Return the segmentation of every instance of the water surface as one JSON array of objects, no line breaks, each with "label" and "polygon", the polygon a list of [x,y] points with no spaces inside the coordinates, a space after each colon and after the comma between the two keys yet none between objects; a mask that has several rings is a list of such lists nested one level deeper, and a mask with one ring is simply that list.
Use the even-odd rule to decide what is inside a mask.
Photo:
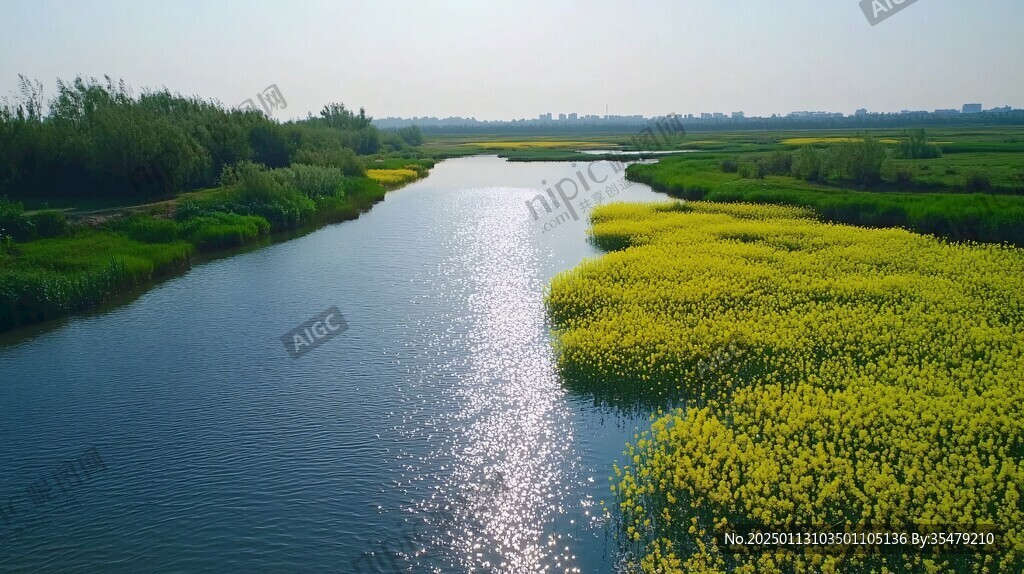
[{"label": "water surface", "polygon": [[[551,182],[576,177],[582,166],[565,163],[509,163],[491,156],[440,162],[426,179],[393,193],[357,220],[327,227],[291,241],[198,266],[119,307],[72,320],[0,348],[0,509],[0,572],[605,572],[613,571],[615,547],[601,513],[612,465],[640,421],[564,390],[555,371],[542,295],[551,277],[599,253],[586,242],[586,205],[554,226],[533,218],[526,204]],[[344,314],[350,329],[298,359],[288,357],[279,336],[335,304]],[[626,187],[607,162],[596,162],[591,172],[610,177],[574,200],[592,205],[611,200],[653,200],[665,198],[636,183]],[[53,477],[93,447],[104,465],[62,492]]]}]

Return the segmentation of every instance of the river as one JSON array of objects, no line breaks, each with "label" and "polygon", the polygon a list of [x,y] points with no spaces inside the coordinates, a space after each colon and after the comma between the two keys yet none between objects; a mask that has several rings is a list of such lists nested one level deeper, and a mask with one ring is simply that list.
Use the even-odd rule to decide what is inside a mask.
[{"label": "river", "polygon": [[[666,198],[637,183],[627,188],[609,164],[509,163],[494,156],[444,160],[423,180],[392,193],[362,217],[261,249],[203,263],[120,306],[75,318],[0,346],[0,572],[508,572],[612,572],[617,554],[600,503],[612,501],[608,479],[635,427],[646,427],[646,417],[635,418],[564,389],[556,371],[542,295],[552,276],[600,253],[586,242],[586,203]],[[286,352],[280,336],[333,305],[341,310],[349,328],[295,360]],[[554,182],[583,176],[590,188],[572,202],[578,220],[554,210],[535,221],[526,203]]]}]

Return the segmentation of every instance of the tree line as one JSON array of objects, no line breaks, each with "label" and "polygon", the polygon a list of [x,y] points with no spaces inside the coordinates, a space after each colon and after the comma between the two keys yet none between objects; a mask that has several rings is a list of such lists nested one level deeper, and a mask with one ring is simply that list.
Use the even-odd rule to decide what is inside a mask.
[{"label": "tree line", "polygon": [[357,156],[404,151],[423,142],[417,127],[388,132],[377,130],[363,108],[356,112],[339,103],[328,103],[317,116],[280,123],[255,110],[228,109],[216,101],[173,93],[166,89],[145,90],[137,96],[123,81],[78,77],[69,83],[58,79],[54,96],[45,102],[42,84],[20,75],[18,94],[0,101],[0,195],[16,199],[151,199],[169,196],[176,192],[213,186],[226,166],[249,161],[274,169],[302,163],[343,169],[346,175],[364,175],[364,168]]}]

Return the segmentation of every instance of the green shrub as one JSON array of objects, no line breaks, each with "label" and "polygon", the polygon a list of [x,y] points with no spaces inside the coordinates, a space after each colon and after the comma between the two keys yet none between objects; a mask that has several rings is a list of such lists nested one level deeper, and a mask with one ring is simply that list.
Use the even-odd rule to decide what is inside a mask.
[{"label": "green shrub", "polygon": [[887,156],[883,145],[876,138],[865,136],[859,141],[848,141],[835,145],[830,149],[831,155],[831,167],[836,170],[840,177],[861,185],[873,185],[882,182],[881,175],[883,164]]},{"label": "green shrub", "polygon": [[404,127],[397,130],[397,134],[408,146],[419,146],[424,142],[424,138],[420,129],[418,126],[413,125],[413,126]]},{"label": "green shrub", "polygon": [[361,177],[365,175],[365,167],[352,150],[338,147],[339,148],[314,150],[310,149],[300,149],[292,157],[293,164],[301,164],[341,169],[344,175]]},{"label": "green shrub", "polygon": [[241,215],[236,213],[206,210],[196,207],[194,203],[177,213],[189,215],[175,220],[164,219],[143,215],[136,215],[112,222],[107,226],[110,230],[142,243],[167,243],[181,239],[187,241],[202,250],[206,250],[242,246],[268,234],[271,226],[265,218],[255,215]]},{"label": "green shrub", "polygon": [[107,223],[107,229],[121,234],[133,240],[145,243],[169,243],[175,241],[179,238],[178,225],[175,221],[144,215],[131,215]]},{"label": "green shrub", "polygon": [[30,221],[34,227],[35,237],[39,239],[56,237],[67,233],[70,227],[66,216],[63,212],[56,210],[45,210],[34,213],[29,216]]},{"label": "green shrub", "polygon": [[914,185],[914,172],[910,167],[887,160],[883,163],[882,178],[885,181],[908,187]]},{"label": "green shrub", "polygon": [[767,158],[763,158],[759,163],[763,165],[766,174],[777,175],[789,175],[792,169],[793,157],[791,153],[782,151],[773,151]]},{"label": "green shrub", "polygon": [[823,160],[822,155],[818,150],[810,146],[803,146],[798,151],[792,161],[790,174],[794,177],[808,181],[819,181],[824,179],[825,175],[822,170],[822,164]]},{"label": "green shrub", "polygon": [[309,221],[317,209],[313,200],[298,191],[283,184],[281,180],[264,166],[250,162],[242,162],[226,168],[222,173],[221,179],[223,184],[231,187],[225,197],[212,202],[198,202],[199,207],[209,212],[227,212],[242,215],[253,215],[262,217],[269,222],[273,229],[294,229]]},{"label": "green shrub", "polygon": [[974,171],[967,175],[964,186],[966,191],[969,193],[978,193],[990,190],[992,186],[988,176],[985,172]]},{"label": "green shrub", "polygon": [[224,165],[216,181],[218,185],[226,187],[236,186],[241,184],[246,174],[262,172],[267,170],[265,165],[247,160],[243,160],[232,164]]},{"label": "green shrub", "polygon": [[307,197],[314,199],[321,197],[332,197],[344,195],[344,181],[346,177],[341,168],[326,167],[315,165],[295,164],[290,167],[276,170],[272,172],[278,182],[287,187],[298,191]]},{"label": "green shrub", "polygon": [[22,204],[8,201],[4,198],[0,197],[0,237],[9,237],[16,241],[28,241],[34,238],[35,234],[35,227],[30,217],[25,214]]},{"label": "green shrub", "polygon": [[928,143],[926,132],[922,128],[908,133],[904,133],[904,139],[901,140],[896,149],[896,157],[908,159],[929,159],[941,157],[941,149],[936,145]]},{"label": "green shrub", "polygon": [[174,219],[177,221],[185,221],[191,218],[208,214],[210,211],[198,202],[189,200],[178,203],[173,214]]},{"label": "green shrub", "polygon": [[191,219],[181,225],[181,236],[202,250],[216,249],[241,246],[252,242],[269,233],[270,225],[268,221],[262,217],[249,215],[240,215],[232,213],[216,213],[202,216]]}]

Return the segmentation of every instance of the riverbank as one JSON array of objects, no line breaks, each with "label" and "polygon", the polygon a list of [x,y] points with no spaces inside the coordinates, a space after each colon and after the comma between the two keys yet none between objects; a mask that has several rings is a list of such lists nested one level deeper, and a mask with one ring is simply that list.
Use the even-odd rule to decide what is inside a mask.
[{"label": "riverbank", "polygon": [[20,213],[18,204],[5,203],[5,221],[15,222],[33,240],[15,241],[9,233],[0,248],[0,332],[51,320],[92,308],[189,269],[198,256],[225,253],[266,241],[279,232],[309,229],[353,219],[383,199],[387,192],[426,176],[434,161],[394,159],[380,162],[363,177],[347,176],[311,166],[295,166],[281,170],[268,170],[255,166],[242,167],[224,187],[183,194],[174,202],[165,202],[149,207],[128,207],[88,223],[71,224],[58,211],[46,210],[45,215]]},{"label": "riverbank", "polygon": [[927,136],[919,132],[886,137],[860,135],[771,139],[762,144],[725,152],[711,151],[662,159],[655,164],[633,165],[626,170],[627,178],[679,198],[696,201],[764,203],[812,208],[826,221],[872,227],[900,227],[956,241],[1007,242],[1024,246],[1024,163],[1024,142],[1019,133],[1000,132],[1001,141],[987,141],[974,134],[946,134]]}]

